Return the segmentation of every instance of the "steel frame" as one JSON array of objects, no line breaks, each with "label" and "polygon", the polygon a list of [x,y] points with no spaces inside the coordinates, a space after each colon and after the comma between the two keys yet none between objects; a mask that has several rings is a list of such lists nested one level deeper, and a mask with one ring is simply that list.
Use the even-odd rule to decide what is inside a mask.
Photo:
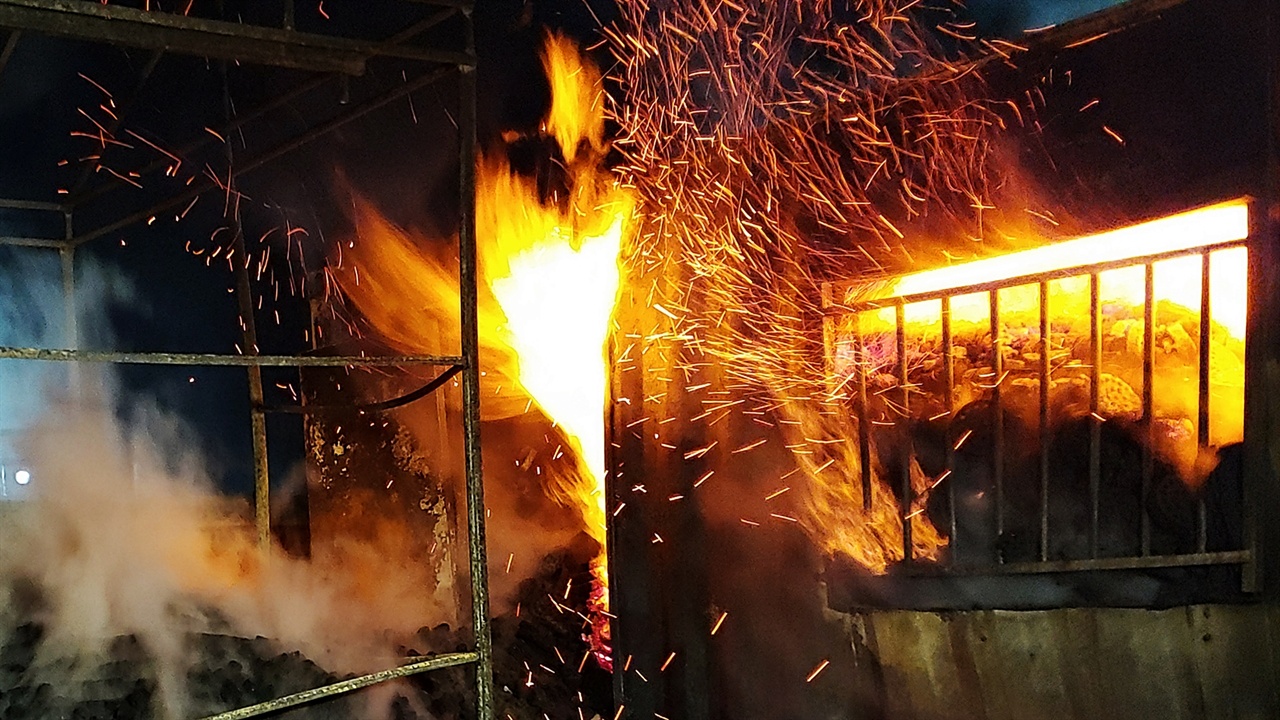
[{"label": "steel frame", "polygon": [[[1050,280],[1060,277],[1089,276],[1090,384],[1089,485],[1090,504],[1089,559],[1053,560],[1048,557],[1050,464],[1049,396],[1050,354],[1042,351],[1036,372],[1039,380],[1038,560],[1007,563],[1002,555],[991,564],[973,565],[951,562],[944,566],[914,564],[911,536],[912,499],[909,468],[901,468],[903,556],[911,574],[974,576],[1221,565],[1242,565],[1244,591],[1255,591],[1258,557],[1252,517],[1245,513],[1244,547],[1229,551],[1208,552],[1205,499],[1198,500],[1196,524],[1197,546],[1195,552],[1156,556],[1151,550],[1151,523],[1147,507],[1155,460],[1151,442],[1143,443],[1141,461],[1140,553],[1134,556],[1104,557],[1099,554],[1099,496],[1102,417],[1099,413],[1101,357],[1099,274],[1110,269],[1134,267],[1144,268],[1142,430],[1149,435],[1154,431],[1153,390],[1154,364],[1154,266],[1158,261],[1199,256],[1201,264],[1197,429],[1197,441],[1202,450],[1209,447],[1209,411],[1210,257],[1214,251],[1244,247],[1250,252],[1250,267],[1258,260],[1260,235],[1251,228],[1248,238],[1102,263],[1085,263],[1060,270],[895,297],[839,303],[835,299],[861,287],[857,284],[828,285],[823,290],[824,322],[828,335],[836,318],[850,318],[856,365],[854,411],[859,419],[859,442],[862,452],[860,476],[864,500],[869,497],[871,481],[870,423],[861,420],[867,417],[867,371],[860,360],[865,342],[858,318],[864,313],[893,307],[896,356],[894,371],[900,389],[899,436],[910,441],[907,426],[910,422],[904,311],[907,304],[929,301],[940,301],[941,347],[948,416],[954,411],[953,344],[950,299],[980,292],[989,296],[993,384],[990,397],[993,409],[991,458],[995,508],[995,537],[1004,536],[1007,511],[1004,492],[1006,441],[1002,409],[1002,387],[1008,375],[1003,366],[1000,289],[1028,285],[1038,285],[1040,338],[1050,338],[1048,300]],[[949,535],[953,550],[957,541],[955,491],[948,482]],[[955,467],[955,436],[948,430],[943,478],[949,476]],[[834,376],[832,337],[826,339],[828,374]],[[1262,208],[1250,201],[1250,218]]]},{"label": "steel frame", "polygon": [[[437,377],[418,389],[391,400],[340,408],[378,412],[415,402],[461,373],[473,650],[425,658],[409,664],[212,716],[209,720],[238,720],[265,715],[421,672],[462,665],[474,665],[478,719],[493,720],[495,713],[480,442],[476,243],[475,224],[476,99],[474,34],[470,0],[404,0],[410,4],[434,6],[439,10],[383,41],[360,41],[295,31],[293,0],[282,0],[280,29],[148,11],[81,0],[0,0],[0,28],[11,29],[0,51],[1,75],[25,32],[154,50],[138,79],[135,97],[166,54],[186,54],[259,65],[323,72],[265,105],[227,119],[222,136],[336,79],[362,75],[370,58],[383,56],[427,63],[433,69],[360,105],[340,113],[260,155],[236,164],[236,176],[263,166],[395,100],[450,75],[457,77],[459,93],[459,150],[461,351],[459,355],[371,356],[258,355],[253,324],[244,327],[246,354],[79,351],[75,321],[75,251],[83,245],[194,199],[218,186],[204,181],[165,201],[97,228],[77,233],[73,219],[75,209],[120,187],[110,182],[90,188],[91,167],[82,174],[65,202],[0,198],[0,209],[61,214],[64,230],[62,238],[0,237],[0,245],[55,250],[60,256],[66,319],[65,349],[0,347],[0,359],[54,362],[242,367],[249,373],[255,473],[255,523],[259,540],[265,546],[270,536],[270,502],[265,420],[266,413],[310,414],[332,411],[336,406],[269,406],[263,401],[260,372],[262,367],[441,367]],[[455,15],[464,19],[464,49],[444,50],[404,44]],[[250,302],[247,271],[241,266],[235,291],[242,305]],[[187,155],[215,141],[203,136],[178,151]],[[120,109],[122,118],[132,100],[126,100]],[[143,173],[164,167],[162,161]]]}]

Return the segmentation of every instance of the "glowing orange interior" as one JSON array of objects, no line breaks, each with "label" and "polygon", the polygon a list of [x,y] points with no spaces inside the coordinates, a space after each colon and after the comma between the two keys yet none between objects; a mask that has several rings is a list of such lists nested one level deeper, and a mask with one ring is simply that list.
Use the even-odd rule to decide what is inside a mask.
[{"label": "glowing orange interior", "polygon": [[[941,413],[942,401],[929,398],[930,386],[925,377],[936,373],[941,346],[942,317],[939,297],[949,297],[954,352],[973,373],[956,375],[956,408],[981,396],[992,388],[991,288],[995,288],[1006,383],[1025,377],[1024,384],[1038,382],[1040,348],[1048,346],[1052,382],[1087,378],[1091,364],[1089,267],[1108,265],[1098,274],[1102,373],[1114,379],[1130,405],[1142,395],[1146,282],[1145,261],[1153,256],[1164,258],[1153,262],[1153,414],[1158,421],[1184,426],[1194,445],[1183,453],[1190,464],[1198,429],[1203,258],[1208,253],[1209,310],[1208,444],[1216,447],[1243,439],[1244,346],[1247,309],[1247,271],[1248,203],[1240,199],[1106,232],[971,262],[909,274],[875,290],[855,289],[845,298],[861,301],[913,299],[902,307],[909,379],[920,397],[911,414]],[[895,306],[852,314],[840,322],[837,342],[846,342],[845,351],[837,350],[836,373],[852,373],[857,366],[883,384],[898,371]],[[1040,280],[1047,278],[1048,344],[1040,344]],[[867,348],[855,364],[846,344],[856,332]],[[878,420],[891,421],[892,409],[885,409]],[[1129,418],[1135,409],[1111,411]]]}]

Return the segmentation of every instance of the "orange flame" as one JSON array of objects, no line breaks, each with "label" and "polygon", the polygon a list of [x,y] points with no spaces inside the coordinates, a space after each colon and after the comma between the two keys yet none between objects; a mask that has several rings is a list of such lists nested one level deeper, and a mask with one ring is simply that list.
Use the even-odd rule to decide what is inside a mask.
[{"label": "orange flame", "polygon": [[[605,535],[605,448],[604,411],[608,387],[604,350],[620,282],[619,257],[634,203],[603,167],[604,95],[599,72],[564,36],[548,36],[543,58],[554,98],[542,130],[556,139],[566,164],[568,195],[544,202],[534,179],[516,174],[503,156],[482,157],[477,172],[476,219],[481,290],[479,313],[484,419],[517,416],[534,403],[563,433],[576,460],[576,472],[543,474],[546,495],[580,513],[583,529],[603,546]],[[386,340],[405,352],[439,352],[443,343],[457,348],[456,334],[458,299],[456,276],[450,264],[428,252],[429,242],[393,225],[366,204],[356,203],[360,240],[350,246],[333,274],[349,299]],[[607,609],[607,574],[603,552],[591,565],[595,584],[590,611],[601,616]],[[608,627],[601,621],[590,638],[597,657],[607,666]]]}]

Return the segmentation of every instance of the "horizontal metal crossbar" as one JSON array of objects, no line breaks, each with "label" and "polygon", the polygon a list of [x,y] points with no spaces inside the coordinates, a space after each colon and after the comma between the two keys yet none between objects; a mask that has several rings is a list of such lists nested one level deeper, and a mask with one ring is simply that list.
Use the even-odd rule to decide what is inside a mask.
[{"label": "horizontal metal crossbar", "polygon": [[476,652],[465,652],[440,655],[413,662],[399,667],[346,680],[208,717],[203,720],[242,720],[274,713],[287,709],[317,702],[385,682],[429,671],[475,663],[479,659]]},{"label": "horizontal metal crossbar", "polygon": [[79,0],[0,0],[0,27],[84,40],[281,67],[359,75],[364,74],[366,59],[379,55],[458,66],[474,67],[475,59],[471,53],[415,47],[395,46],[281,29],[147,11],[118,5],[107,5]]},{"label": "horizontal metal crossbar", "polygon": [[[924,293],[879,298],[874,300],[844,304],[833,303],[823,309],[825,315],[836,316],[878,310],[889,307],[996,290],[1065,278],[1094,274],[1110,270],[1159,262],[1171,259],[1198,255],[1248,245],[1247,239],[1238,240],[1150,255],[1131,257],[1104,263],[1085,264],[1042,273],[1031,274],[988,282],[978,283]],[[836,295],[849,290],[850,285],[837,288]]]},{"label": "horizontal metal crossbar", "polygon": [[205,354],[201,353],[114,352],[38,348],[0,347],[0,359],[155,365],[215,366],[242,367],[386,367],[431,365],[454,367],[467,367],[467,361],[461,356],[415,355],[395,356],[305,356]]},{"label": "horizontal metal crossbar", "polygon": [[61,204],[40,201],[0,198],[0,209],[28,210],[35,211],[63,212],[67,209]]},{"label": "horizontal metal crossbar", "polygon": [[4,236],[0,236],[0,245],[15,247],[40,248],[49,249],[62,249],[68,246],[67,240],[43,238]]},{"label": "horizontal metal crossbar", "polygon": [[910,574],[935,576],[970,576],[1036,574],[1069,572],[1147,569],[1225,565],[1242,565],[1252,561],[1252,553],[1247,550],[1193,553],[1174,555],[1161,555],[1024,562],[997,564],[947,566],[919,563],[906,565],[903,569]]}]

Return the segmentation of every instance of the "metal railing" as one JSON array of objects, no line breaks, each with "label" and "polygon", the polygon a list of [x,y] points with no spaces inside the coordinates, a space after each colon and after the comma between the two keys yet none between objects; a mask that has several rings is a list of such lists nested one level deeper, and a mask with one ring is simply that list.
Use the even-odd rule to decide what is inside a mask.
[{"label": "metal railing", "polygon": [[[892,425],[897,474],[905,562],[914,562],[911,517],[917,513],[910,469],[915,453],[911,431],[913,395],[923,392],[911,380],[907,308],[916,303],[938,303],[941,412],[928,420],[944,420],[943,468],[933,486],[948,480],[945,531],[950,543],[950,558],[944,566],[917,564],[916,571],[962,574],[1009,574],[1239,564],[1253,563],[1256,555],[1249,547],[1209,551],[1204,494],[1196,499],[1195,552],[1153,553],[1151,517],[1148,508],[1156,460],[1154,446],[1156,377],[1155,370],[1155,267],[1164,260],[1200,258],[1197,392],[1195,418],[1197,450],[1212,450],[1210,443],[1211,256],[1218,251],[1250,246],[1250,238],[1243,238],[1095,263],[1083,262],[1045,272],[1025,274],[903,295],[883,292],[884,284],[852,283],[823,290],[827,360],[833,388],[851,384],[852,410],[859,419],[860,481],[864,505],[870,502],[876,451],[873,447],[873,425]],[[1037,407],[1038,557],[1030,561],[1007,562],[999,552],[989,563],[959,563],[956,484],[957,452],[968,437],[955,434],[957,387],[952,302],[957,296],[987,295],[990,342],[989,377],[994,378],[985,399],[990,408],[990,447],[985,449],[990,465],[990,483],[995,495],[992,532],[997,543],[1008,531],[1011,510],[1007,502],[1009,438],[1006,433],[1006,390],[1013,372],[1005,365],[1006,336],[1000,290],[1033,285],[1038,293],[1039,358],[1029,373],[1038,387]],[[1104,416],[1101,411],[1100,389],[1103,371],[1103,298],[1100,289],[1101,273],[1124,268],[1143,268],[1140,416],[1137,423],[1141,436],[1139,546],[1137,554],[1103,556],[1099,544]],[[1082,365],[1089,379],[1087,460],[1089,517],[1088,558],[1051,558],[1050,505],[1054,433],[1051,396],[1054,367],[1049,349],[1052,336],[1050,284],[1057,279],[1088,277],[1087,362]],[[897,385],[879,390],[891,422],[872,421],[869,346],[878,340],[886,347],[891,335],[894,359],[880,371],[893,377]],[[863,317],[872,312],[884,317],[892,309],[892,330],[884,330],[885,320],[878,322],[876,338],[864,328]],[[840,373],[833,350],[841,340],[852,350],[848,374]]]}]

